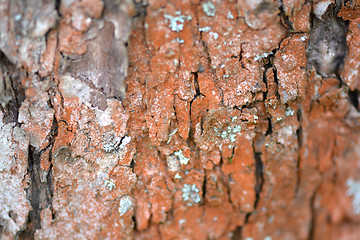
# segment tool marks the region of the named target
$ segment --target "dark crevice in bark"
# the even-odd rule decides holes
[[[61,0],[55,0],[55,9],[58,13],[59,14],[60,14],[60,10],[59,12],[61,4]]]
[[[241,240],[242,238],[242,227],[240,226],[235,229],[231,238],[233,240]]]
[[[207,178],[206,171],[205,171],[203,184],[202,187],[202,204],[200,205],[205,205],[206,190]]]
[[[193,76],[193,82],[195,90],[195,95],[192,101],[194,100],[201,95],[204,96],[205,96],[205,95],[201,93],[199,84],[198,79],[198,72],[192,72]]]
[[[193,83],[195,90],[195,95],[191,101],[190,100],[189,115],[191,119],[192,111],[192,105],[195,100],[199,97],[205,97],[205,95],[201,93],[198,80],[198,72],[192,72],[193,78]],[[189,146],[193,146],[193,149],[195,149],[196,143],[195,145],[194,138],[194,130],[191,126],[191,120],[190,122],[190,128],[189,137],[187,141]]]
[[[359,96],[360,92],[359,91],[355,89],[354,91],[349,90],[348,94],[349,96],[350,103],[354,106],[357,111],[359,111]]]
[[[263,92],[263,98],[265,99],[267,98],[268,90],[269,87],[268,84],[267,76],[266,76],[268,69],[272,68],[274,73],[274,77],[275,79],[275,74],[274,70],[273,61],[276,51],[277,50],[273,50],[271,54],[266,58],[262,59],[262,63],[264,70],[263,69],[263,74],[262,79],[264,83],[266,86],[267,91],[265,92]]]
[[[289,18],[284,9],[284,7],[283,0],[278,0],[279,10],[279,15],[281,22],[285,28],[286,27],[290,32],[294,31],[294,29],[290,20],[289,19]]]
[[[315,208],[314,203],[316,196],[317,188],[313,194],[313,195],[310,199],[310,206],[311,216],[309,229],[308,236],[307,240],[313,240],[314,238],[315,227],[316,217],[316,212]]]
[[[140,0],[140,1],[133,0],[133,1],[135,8],[136,12],[133,18],[135,18],[140,17],[145,18],[145,17],[147,14],[146,8],[148,5],[149,4],[144,1]]]
[[[25,229],[18,234],[17,239],[34,239],[34,235],[36,230],[41,228],[41,218],[40,216],[41,210],[44,206],[49,198],[48,195],[47,188],[41,180],[41,169],[40,165],[41,157],[41,152],[36,150],[33,146],[29,146],[28,169],[30,176],[31,181],[30,186],[27,193],[32,209],[29,213]]]
[[[209,50],[207,44],[203,39],[202,37],[203,33],[204,32],[200,31],[199,34],[200,39],[199,40],[200,42],[203,47],[202,53],[203,53],[201,57],[205,58],[207,61],[208,66],[207,66],[215,76],[215,71],[211,68],[211,64],[212,62],[210,56]],[[199,30],[199,21],[197,21],[197,24]]]
[[[262,154],[261,152],[256,152],[254,153],[255,161],[255,168],[256,182],[255,189],[256,197],[254,205],[254,209],[256,209],[258,202],[260,198],[260,193],[261,193],[264,180],[263,173],[263,163],[261,158]]]
[[[253,148],[255,163],[255,174],[256,180],[255,189],[255,193],[254,210],[256,210],[259,200],[260,200],[260,196],[262,189],[264,181],[263,170],[263,162],[261,156],[262,156],[262,152],[260,152],[256,151],[255,146],[255,142],[253,142]],[[251,215],[254,212],[252,211],[253,212],[248,213],[245,218],[245,224],[247,224]]]
[[[131,218],[134,224],[134,231],[138,230],[137,229],[137,223],[135,215],[133,216],[131,217],[133,218]]]
[[[16,68],[10,61],[2,51],[0,51],[0,110],[3,112],[4,116],[3,118],[5,123],[15,122],[18,125],[18,121],[19,109],[21,105],[25,98],[25,91],[21,84],[21,70]]]
[[[58,123],[56,118],[54,116],[52,128],[50,134],[50,141],[49,149],[50,147],[49,156],[49,160],[50,164],[49,169],[47,175],[47,185],[49,196],[49,202],[48,202],[50,209],[52,212],[52,218],[55,219],[55,212],[53,208],[52,201],[54,193],[53,178],[53,157],[52,159],[53,153],[53,148],[56,138],[56,137],[58,134]],[[51,101],[49,101],[52,108]]]
[[[26,224],[24,229],[18,232],[16,239],[22,240],[23,239],[34,239],[34,235],[37,229],[41,229],[41,211],[48,208],[52,211],[52,216],[53,220],[55,217],[54,208],[53,210],[52,202],[54,190],[53,185],[53,178],[52,149],[56,137],[58,133],[58,126],[56,118],[54,117],[52,128],[49,135],[49,143],[47,147],[41,150],[37,150],[34,146],[29,145],[28,156],[28,173],[30,176],[30,187],[27,191],[27,198],[29,199],[32,209],[29,213]],[[41,168],[41,161],[49,161],[49,169],[45,173]],[[42,154],[49,149],[49,158],[47,159],[42,158]],[[50,100],[48,104],[52,107]]]
[[[277,74],[277,68],[276,70],[275,66],[272,66],[273,71],[274,75],[274,81],[277,86],[279,85],[279,80]],[[280,96],[281,95],[277,96],[280,100]],[[278,95],[278,93],[276,94]]]
[[[265,136],[268,136],[272,134],[273,133],[272,126],[271,118],[270,117],[266,120],[268,120],[268,128],[265,134]]]
[[[299,193],[298,192],[301,180],[300,163],[301,165],[301,151],[303,138],[302,133],[302,114],[300,108],[297,112],[297,119],[299,123],[300,126],[299,127],[296,131],[297,138],[298,144],[298,156],[296,169],[297,173],[297,180],[295,188],[295,193]]]

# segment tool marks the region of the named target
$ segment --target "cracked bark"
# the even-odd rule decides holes
[[[323,13],[323,25],[315,25],[323,4],[302,0],[292,4],[287,1],[262,1],[251,4],[246,1],[113,1],[90,0],[70,3],[63,1],[42,1],[24,6],[21,2],[3,3],[0,14],[0,29],[6,29],[0,39],[0,193],[0,239],[313,239],[349,238],[360,232],[354,227],[359,220],[346,192],[348,179],[358,180],[359,84],[353,79],[359,66],[355,64],[358,54],[358,9],[356,3],[338,1]],[[332,21],[338,15],[348,22],[348,52],[355,60],[351,61],[338,52],[334,69],[324,72],[323,58],[316,59],[313,69],[306,58],[317,51],[323,54],[333,49],[332,44],[316,47],[314,28],[326,32],[326,21]],[[346,42],[343,37],[333,42]]]

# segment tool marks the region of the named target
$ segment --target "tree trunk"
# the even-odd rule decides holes
[[[66,1],[54,0],[8,1],[0,2],[0,239],[266,239],[357,239],[360,234],[360,116],[359,112],[360,64],[360,1],[291,1],[269,0],[254,1],[208,0],[103,0]]]

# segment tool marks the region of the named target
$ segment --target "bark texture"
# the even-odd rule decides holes
[[[4,0],[0,2],[0,239],[241,239],[245,240],[306,239],[357,239],[360,234],[360,127],[359,101],[360,79],[360,1],[263,0],[255,1],[237,0],[88,0],[76,1],[68,0],[16,1]]]

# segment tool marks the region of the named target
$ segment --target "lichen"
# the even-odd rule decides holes
[[[347,188],[348,186],[347,193],[346,191],[347,196],[351,196],[353,197],[352,204],[354,211],[355,214],[360,214],[360,181],[355,181],[351,178],[349,178],[346,182]]]
[[[179,225],[181,225],[187,222],[186,221],[185,219],[180,219],[179,221]]]
[[[259,55],[255,56],[254,60],[256,61],[261,59],[266,58],[274,53],[271,52],[269,53],[264,53],[261,55]]]
[[[111,191],[116,185],[115,184],[112,180],[105,180],[104,184],[107,189]]]
[[[103,146],[103,150],[107,153],[109,153],[114,152],[117,148],[117,143],[115,142],[108,141],[110,142],[105,142]]]
[[[202,32],[207,32],[211,31],[211,27],[207,27],[209,26],[205,27],[199,28],[199,31]]]
[[[192,18],[190,15],[186,16],[185,15],[181,15],[181,11],[176,11],[176,13],[174,13],[178,16],[172,16],[168,14],[164,14],[164,16],[166,23],[169,23],[169,27],[172,31],[177,32],[179,32],[183,30],[185,20],[189,21],[193,19]]]
[[[214,39],[217,40],[219,35],[215,32],[210,32],[210,35],[213,36]]]
[[[286,109],[285,116],[294,116],[295,112],[294,110],[293,110],[289,107]]]
[[[209,1],[207,2],[202,4],[202,6],[203,10],[206,15],[211,17],[215,16],[216,10],[215,6]]]
[[[227,18],[230,19],[234,19],[234,18],[231,12],[229,11],[227,15]]]
[[[193,205],[193,203],[199,203],[201,200],[201,198],[199,194],[200,190],[197,188],[196,184],[184,184],[183,188],[182,189],[182,197],[185,202],[187,202],[188,207]]]
[[[180,162],[180,164],[185,165],[187,165],[189,162],[191,160],[183,155],[183,151],[181,150],[174,152],[174,155],[178,157]]]
[[[176,38],[171,41],[174,41],[180,44],[184,43],[184,40],[179,38]],[[176,130],[177,130],[177,129],[176,128]]]
[[[129,210],[133,207],[132,201],[130,196],[123,196],[120,200],[119,206],[119,210],[118,210],[120,214],[120,216],[122,216]]]
[[[228,139],[232,142],[235,142],[236,140],[237,132],[238,134],[241,130],[241,126],[237,125],[233,126],[229,126],[228,125],[227,130],[224,130],[220,133],[218,133],[218,136],[225,140]],[[219,132],[219,130],[215,128],[214,130],[215,132]]]

